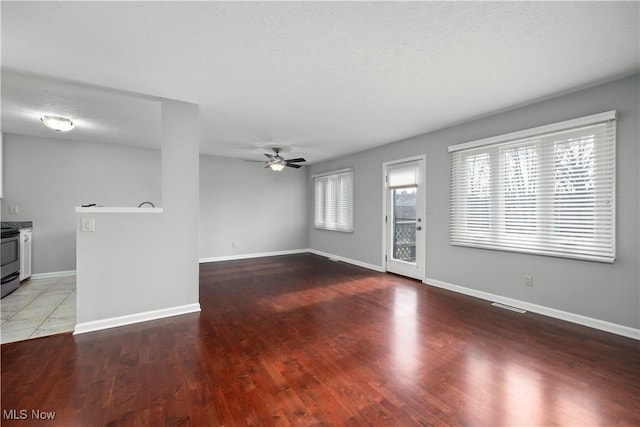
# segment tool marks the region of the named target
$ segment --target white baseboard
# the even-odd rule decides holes
[[[231,255],[227,256],[214,257],[200,258],[198,263],[203,263],[224,261],[245,259],[265,257],[306,253],[310,250],[306,249],[296,249],[294,250],[289,250],[269,252],[260,253],[244,254]]]
[[[196,303],[187,305],[179,306],[163,309],[150,311],[128,315],[105,319],[80,323],[75,326],[74,335],[80,334],[127,325],[174,316],[201,311],[200,304]]]
[[[327,253],[313,249],[308,249],[307,251],[314,254],[326,257],[330,259],[336,260],[348,263],[354,265],[372,270],[379,272],[384,272],[383,267],[359,261],[344,257],[332,254]]]
[[[76,270],[69,270],[67,271],[61,271],[42,273],[33,274],[29,277],[32,279],[56,278],[62,277],[73,276],[77,275],[76,274]]]
[[[564,311],[555,309],[502,296],[457,285],[452,284],[434,279],[426,278],[423,282],[424,284],[445,289],[485,300],[504,304],[550,317],[589,327],[634,339],[640,340],[640,330],[625,326]]]

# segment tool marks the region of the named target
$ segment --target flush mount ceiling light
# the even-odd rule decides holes
[[[65,132],[69,131],[75,127],[74,123],[68,118],[60,116],[47,115],[42,117],[41,116],[41,120],[45,126],[58,132]]]

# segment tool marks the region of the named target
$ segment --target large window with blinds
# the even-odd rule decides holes
[[[312,176],[314,183],[314,224],[315,228],[343,232],[353,232],[353,169],[344,169]]]
[[[615,258],[615,159],[616,121],[615,110],[577,119],[448,147],[451,154],[450,210],[450,244],[606,262],[613,262]]]

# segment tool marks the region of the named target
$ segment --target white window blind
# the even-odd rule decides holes
[[[615,258],[615,152],[616,130],[615,111],[596,115],[451,147],[450,230],[450,244],[606,262],[613,262]]]
[[[335,231],[348,232],[353,232],[353,171],[350,169],[346,169],[313,176],[314,184],[314,225],[316,228]]]

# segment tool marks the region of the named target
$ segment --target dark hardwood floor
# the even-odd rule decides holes
[[[1,345],[3,426],[71,426],[132,425],[149,426],[322,425],[326,426],[355,425],[426,426],[433,425],[638,426],[640,422],[640,346],[637,341],[528,313],[520,314],[493,307],[487,302],[430,287],[398,276],[378,273],[308,254],[201,264],[200,300],[202,312],[76,336],[63,335]],[[33,410],[55,413],[55,419],[35,422]]]

